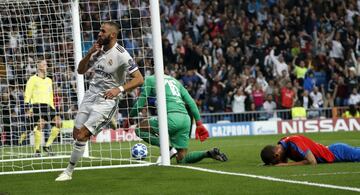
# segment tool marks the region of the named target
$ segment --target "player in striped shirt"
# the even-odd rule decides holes
[[[75,120],[75,126],[73,132],[73,136],[75,140],[74,147],[68,166],[64,172],[60,174],[56,181],[62,181],[71,180],[73,171],[76,164],[83,155],[86,143],[92,135],[95,135],[101,131],[102,127],[108,123],[117,111],[117,105],[122,93],[129,91],[143,84],[143,77],[134,61],[128,52],[121,46],[117,42],[117,37],[119,33],[119,27],[115,22],[110,21],[102,23],[97,41],[89,51],[87,55],[80,61],[78,68],[78,74],[85,74],[90,68],[94,69],[95,74],[91,80],[89,88],[86,92],[81,104]],[[132,78],[126,83],[126,75],[129,73]]]
[[[305,165],[310,164],[315,165],[318,163],[348,162],[360,162],[360,148],[358,147],[349,146],[348,144],[341,143],[337,143],[327,146],[317,143],[310,139],[302,135],[294,135],[292,136],[288,136],[281,139],[276,146],[271,145],[265,146],[261,152],[261,157],[265,165],[285,166],[294,165]],[[288,162],[288,158],[294,161],[295,162]]]

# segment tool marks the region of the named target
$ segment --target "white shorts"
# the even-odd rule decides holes
[[[98,134],[106,124],[108,124],[111,120],[111,119],[117,111],[118,98],[116,99],[107,99],[103,98],[100,94],[93,94],[87,92],[85,95],[75,119],[75,128],[79,129],[84,126],[94,135]]]

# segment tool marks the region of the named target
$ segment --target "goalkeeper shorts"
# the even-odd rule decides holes
[[[176,148],[179,149],[184,149],[188,148],[189,142],[189,134],[191,130],[191,123],[190,118],[188,114],[173,112],[169,113],[168,114],[167,120],[168,122],[168,128],[170,143],[171,146]],[[159,133],[159,129],[158,118],[156,117],[152,117],[149,122],[152,130],[157,133]]]

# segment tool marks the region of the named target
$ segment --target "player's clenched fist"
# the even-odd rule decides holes
[[[98,39],[89,50],[88,52],[91,54],[95,53],[96,52],[100,51],[101,47],[100,38],[98,38]]]

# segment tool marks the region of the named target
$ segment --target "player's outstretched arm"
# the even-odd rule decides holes
[[[305,156],[305,159],[301,161],[297,162],[280,163],[275,165],[276,166],[286,166],[303,165],[316,165],[317,163],[316,159],[312,152],[309,149]]]
[[[202,123],[199,111],[195,102],[186,89],[182,86],[180,90],[181,95],[186,105],[188,105],[189,111],[190,109],[191,115],[195,118],[196,124],[196,129],[195,133],[196,139],[198,139],[202,142],[206,140],[209,136],[209,134],[207,130],[203,124]]]

